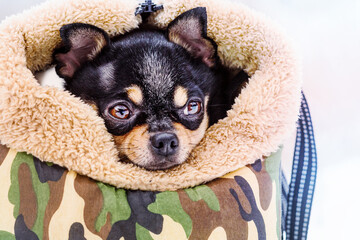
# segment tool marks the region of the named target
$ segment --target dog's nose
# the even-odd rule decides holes
[[[174,154],[177,152],[179,144],[178,139],[176,135],[172,133],[158,133],[150,138],[151,143],[154,150],[158,155],[165,156],[169,156]]]

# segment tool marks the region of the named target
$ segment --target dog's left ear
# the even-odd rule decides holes
[[[215,44],[207,36],[207,17],[206,8],[202,7],[198,7],[185,12],[172,21],[168,26],[167,32],[169,40],[185,48],[192,56],[196,58],[200,58],[207,66],[212,67],[215,65],[215,52],[216,54]]]

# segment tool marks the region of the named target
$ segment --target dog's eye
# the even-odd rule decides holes
[[[196,114],[200,112],[201,112],[202,105],[200,101],[190,101],[184,110],[184,114],[187,115],[191,115]]]
[[[110,111],[109,111],[112,116],[118,119],[128,119],[130,116],[130,112],[129,108],[124,105],[120,104],[119,104],[110,109]]]

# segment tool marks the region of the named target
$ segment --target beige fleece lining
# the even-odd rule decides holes
[[[35,71],[46,68],[51,62],[52,51],[60,41],[59,30],[62,25],[74,22],[81,22],[93,24],[107,31],[112,36],[136,28],[142,19],[133,15],[138,2],[134,0],[59,0],[47,2],[20,15],[9,18],[0,25],[0,106],[0,142],[19,151],[25,151],[45,161],[50,161],[100,181],[124,188],[148,190],[173,190],[192,186],[209,181],[239,168],[275,151],[295,125],[300,101],[300,89],[301,83],[297,63],[287,42],[271,22],[240,4],[213,0],[203,0],[165,1],[163,10],[152,16],[151,23],[163,29],[173,18],[185,11],[198,6],[206,7],[208,15],[208,34],[218,45],[219,56],[224,64],[231,68],[244,68],[251,77],[249,83],[236,100],[227,117],[209,129],[200,144],[193,152],[187,162],[180,166],[166,171],[148,171],[130,164],[117,162],[117,152],[111,136],[106,130],[103,121],[91,107],[66,92],[53,88],[39,86],[33,75]]]

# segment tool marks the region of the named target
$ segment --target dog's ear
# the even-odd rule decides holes
[[[60,49],[55,50],[54,58],[56,63],[56,71],[59,76],[67,79],[72,78],[77,69],[84,63],[88,61],[93,60],[101,51],[104,47],[108,46],[110,41],[107,33],[103,30],[99,28],[92,25],[80,23],[74,23],[72,24],[64,25],[60,30],[60,35],[62,39],[62,45]]]
[[[167,32],[169,40],[185,48],[192,56],[196,58],[200,58],[207,66],[212,67],[215,65],[216,49],[215,44],[212,40],[207,37],[207,17],[206,8],[202,7],[198,7],[185,12],[172,21],[168,26]]]

